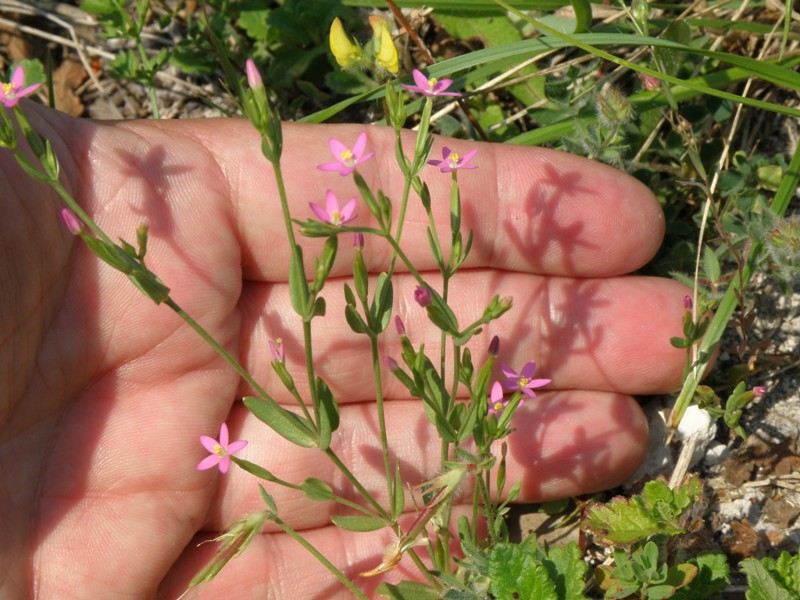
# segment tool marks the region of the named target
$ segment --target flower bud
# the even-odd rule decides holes
[[[489,356],[496,358],[499,353],[499,349],[500,341],[499,336],[495,335],[491,340],[489,346],[488,352]]]
[[[685,295],[683,299],[683,305],[686,310],[692,310],[693,306],[693,302],[691,296],[689,295]]]
[[[764,386],[755,386],[752,391],[754,396],[759,399],[764,397],[766,393],[766,387]]]
[[[400,336],[405,336],[406,332],[403,321],[402,320],[399,315],[395,315],[395,325],[397,332]]]
[[[357,250],[363,250],[365,243],[365,239],[363,233],[359,232],[355,232],[353,235],[353,247]]]
[[[414,291],[414,298],[417,303],[422,307],[426,307],[430,305],[432,301],[432,296],[431,291],[429,288],[421,286],[417,286]]]
[[[74,212],[67,208],[62,208],[60,211],[60,215],[66,227],[71,234],[76,236],[80,234],[82,230],[82,224]]]
[[[385,366],[389,369],[393,371],[399,368],[396,360],[389,356],[384,356],[382,360]]]
[[[248,85],[253,89],[263,87],[263,81],[260,74],[253,60],[248,58],[246,62],[246,73]]]

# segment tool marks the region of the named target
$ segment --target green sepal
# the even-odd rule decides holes
[[[169,299],[170,289],[152,272],[145,270],[137,270],[132,273],[128,274],[128,277],[135,286],[145,295],[158,305]]]
[[[317,397],[320,408],[318,416],[318,432],[319,432],[317,445],[323,451],[327,450],[330,444],[332,433],[338,429],[340,422],[339,407],[330,390],[326,383],[320,377],[316,377],[316,385]]]
[[[253,414],[257,418],[266,424],[277,433],[289,441],[302,447],[310,448],[317,445],[317,438],[313,424],[305,418],[289,411],[280,406],[274,399],[268,397],[263,399],[249,396],[242,399],[245,405]]]
[[[326,302],[324,297],[317,297],[314,302],[304,320],[309,321],[315,317],[320,316],[324,316],[326,312]]]
[[[335,515],[330,517],[334,525],[344,530],[356,532],[367,532],[379,530],[387,525],[382,517],[361,515],[343,516]]]

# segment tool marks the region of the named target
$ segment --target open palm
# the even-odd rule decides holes
[[[295,448],[252,417],[237,400],[248,391],[232,371],[176,314],[145,299],[125,278],[98,260],[60,224],[55,195],[26,177],[8,152],[0,152],[0,283],[0,489],[5,500],[0,516],[0,595],[4,598],[174,598],[215,550],[198,542],[215,537],[225,524],[263,508],[254,477],[234,468],[225,476],[194,468],[205,455],[198,436],[215,436],[226,420],[233,438],[250,440],[240,455],[293,482],[317,476],[348,497],[348,486],[319,451]],[[622,481],[637,467],[646,446],[646,422],[630,394],[661,392],[677,386],[683,357],[667,341],[680,331],[683,288],[667,280],[621,276],[644,264],[657,250],[664,229],[660,208],[645,187],[615,170],[571,156],[545,150],[450,141],[446,144],[462,154],[477,146],[477,170],[461,173],[464,226],[475,230],[475,246],[462,274],[452,283],[451,302],[464,324],[479,315],[492,295],[513,296],[514,308],[474,343],[473,352],[480,361],[492,334],[501,336],[500,360],[517,368],[535,358],[538,375],[554,383],[520,408],[509,443],[509,480],[522,479],[521,501],[538,501],[604,489]],[[138,224],[149,224],[148,264],[172,290],[172,298],[229,349],[278,401],[292,404],[271,370],[268,339],[283,338],[289,367],[303,393],[302,334],[288,297],[286,277],[289,256],[274,179],[248,123],[232,120],[96,123],[25,105],[37,129],[54,140],[68,188],[108,235],[133,242]],[[385,496],[367,344],[346,327],[340,279],[348,275],[352,249],[343,237],[334,276],[326,288],[327,316],[314,321],[316,367],[342,405],[342,428],[335,434],[334,449],[379,499]],[[267,523],[263,534],[196,596],[300,599],[350,597],[325,569],[292,540]],[[369,593],[379,581],[359,579],[357,574],[377,566],[388,533],[348,534],[329,525],[337,508],[270,485],[282,516]],[[364,126],[286,126],[283,165],[294,217],[309,218],[308,202],[321,203],[328,188],[344,200],[356,194],[351,179],[314,168],[331,159],[326,143],[331,136],[351,143]],[[386,374],[389,443],[411,485],[436,475],[440,447],[420,405]],[[370,126],[369,146],[378,156],[359,168],[366,179],[397,201],[403,183],[393,163],[393,132]],[[413,300],[413,280],[400,274],[395,287],[395,306],[413,342],[436,352],[440,337]],[[413,198],[402,245],[435,287],[434,264],[428,257],[424,214]],[[447,226],[449,176],[427,172],[438,221]],[[364,254],[372,273],[387,267],[390,249],[380,240],[368,238]],[[389,332],[382,352],[399,355],[399,339]],[[317,239],[303,244],[308,263],[321,246]],[[413,572],[405,563],[386,577],[395,580]],[[368,223],[368,211],[361,205],[357,224]]]

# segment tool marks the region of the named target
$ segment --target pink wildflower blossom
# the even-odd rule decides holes
[[[493,415],[498,415],[504,410],[508,403],[508,399],[504,399],[503,387],[499,381],[495,381],[490,392],[490,398],[488,414]]]
[[[355,197],[351,198],[341,209],[338,200],[334,193],[329,189],[326,194],[326,198],[325,209],[314,203],[309,203],[310,208],[320,220],[335,226],[340,226],[352,221],[356,218],[355,209],[356,201]]]
[[[12,108],[17,105],[19,99],[32,93],[40,87],[42,83],[39,83],[23,88],[25,76],[23,66],[17,66],[12,75],[9,83],[0,84],[0,103],[6,108]]]
[[[207,436],[200,436],[200,441],[203,446],[210,454],[197,465],[197,470],[206,470],[218,466],[220,472],[224,474],[228,471],[231,460],[231,456],[244,448],[249,443],[245,440],[238,440],[229,443],[229,435],[227,426],[224,422],[220,427],[219,441]]]
[[[766,392],[766,387],[764,386],[755,386],[752,391],[754,396],[757,398],[762,398],[765,396]]]
[[[534,389],[544,386],[550,383],[551,379],[532,379],[534,373],[536,368],[536,363],[530,360],[522,369],[519,374],[513,369],[507,365],[501,365],[501,370],[503,374],[508,380],[501,384],[506,390],[518,390],[530,398],[535,398],[536,396]]]
[[[451,172],[460,169],[473,169],[478,168],[478,165],[469,164],[470,159],[477,153],[477,149],[471,151],[462,156],[446,147],[442,149],[442,160],[433,159],[428,160],[428,164],[435,166],[440,166],[440,171],[443,173]]]
[[[348,175],[354,171],[357,166],[373,157],[375,153],[371,152],[365,153],[367,138],[366,132],[361,132],[356,139],[355,143],[351,151],[343,142],[333,138],[329,140],[328,145],[336,160],[318,165],[318,170],[329,171],[334,171],[343,176]]]
[[[445,91],[452,85],[453,80],[445,78],[440,79],[427,77],[420,71],[415,69],[412,73],[416,85],[414,86],[403,84],[403,87],[410,91],[419,93],[423,95],[432,97],[437,96],[451,96],[460,97],[461,93]]]

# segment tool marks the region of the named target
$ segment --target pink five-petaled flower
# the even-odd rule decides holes
[[[455,171],[459,169],[473,169],[478,168],[478,165],[468,164],[471,158],[477,153],[477,149],[469,152],[462,156],[446,147],[442,149],[442,160],[433,159],[428,160],[428,164],[435,166],[440,166],[440,172],[445,173]]]
[[[490,392],[490,398],[488,414],[493,415],[498,415],[504,410],[508,403],[508,400],[504,399],[504,393],[502,385],[499,381],[495,381]]]
[[[224,422],[220,427],[219,441],[205,435],[200,436],[200,441],[204,448],[209,451],[210,455],[203,459],[197,466],[197,470],[206,470],[218,466],[220,472],[224,474],[227,473],[231,460],[231,456],[245,447],[249,443],[245,440],[238,440],[229,443],[229,435],[227,426]]]
[[[23,88],[24,81],[25,77],[24,70],[20,64],[14,71],[9,82],[0,84],[0,103],[6,108],[13,108],[21,98],[30,94],[37,90],[42,85],[39,83]]]
[[[314,203],[309,203],[310,208],[320,220],[335,226],[343,225],[355,219],[357,215],[355,213],[356,200],[354,196],[340,209],[338,199],[330,189],[326,193],[326,198],[325,209]]]
[[[461,93],[445,91],[452,85],[453,80],[445,78],[440,79],[427,77],[420,71],[415,68],[412,73],[416,85],[414,86],[403,84],[403,87],[411,91],[419,93],[428,96],[451,96],[460,97]]]
[[[532,399],[536,397],[534,389],[544,386],[550,383],[551,379],[531,379],[536,369],[536,363],[530,360],[522,369],[520,374],[506,364],[501,365],[501,371],[508,380],[501,383],[506,390],[518,390]]]
[[[351,151],[343,142],[333,138],[329,140],[328,145],[336,160],[318,165],[318,170],[329,171],[335,171],[344,176],[348,175],[353,172],[358,165],[370,159],[376,153],[372,152],[365,153],[367,138],[366,132],[361,132],[356,139],[355,143]]]

